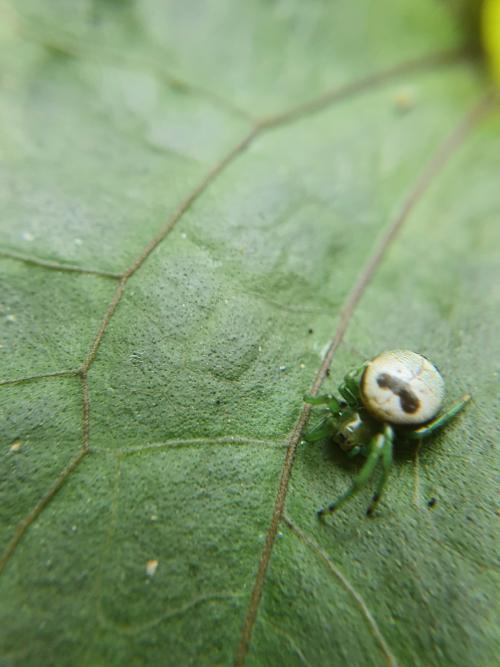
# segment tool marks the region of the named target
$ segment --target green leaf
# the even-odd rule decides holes
[[[3,550],[0,581],[1,667],[152,665],[393,665],[486,667],[495,664],[494,593],[497,585],[493,520],[498,339],[495,317],[500,299],[498,277],[500,117],[480,67],[464,50],[466,39],[444,4],[436,1],[245,2],[6,0],[0,1],[0,201],[1,335],[0,346],[0,538]],[[444,373],[450,401],[469,391],[474,402],[444,431],[422,446],[399,447],[386,494],[373,520],[365,517],[370,487],[322,525],[314,511],[343,492],[359,467],[327,442],[303,444],[299,438],[310,410],[301,397],[312,391],[334,392],[343,375],[383,349],[410,348],[429,356]]]

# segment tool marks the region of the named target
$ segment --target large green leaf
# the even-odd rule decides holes
[[[0,582],[1,666],[228,665],[490,666],[495,664],[493,482],[498,340],[493,319],[500,300],[498,279],[500,113],[489,99],[481,70],[463,51],[465,38],[444,4],[436,0],[213,2],[142,0],[4,0],[0,3],[1,337],[1,538],[4,550]],[[424,447],[399,449],[387,494],[375,518],[364,517],[369,489],[324,526],[313,511],[345,489],[356,470],[328,443],[301,445],[299,429],[306,418],[301,397],[317,377],[332,391],[347,370],[386,348],[415,348],[435,361],[446,376],[449,400],[469,391],[475,399],[462,416]]]

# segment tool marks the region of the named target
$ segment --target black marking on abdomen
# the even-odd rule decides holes
[[[417,396],[412,391],[407,383],[402,381],[398,378],[392,376],[386,373],[378,375],[377,380],[378,386],[385,389],[390,389],[395,395],[399,397],[402,410],[406,413],[411,414],[416,413],[420,406],[420,402]]]

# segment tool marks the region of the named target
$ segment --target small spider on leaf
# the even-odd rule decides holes
[[[382,475],[367,511],[368,516],[372,514],[379,502],[391,468],[393,443],[398,439],[420,440],[429,436],[452,420],[464,407],[470,399],[469,395],[464,396],[443,413],[439,414],[444,396],[444,381],[437,368],[421,355],[408,350],[395,350],[382,353],[346,375],[338,390],[343,399],[331,395],[313,396],[307,395],[303,398],[309,405],[326,405],[326,414],[317,427],[305,434],[305,442],[313,442],[332,436],[334,440],[350,458],[360,454],[366,457],[366,461],[349,489],[334,502],[318,510],[317,514],[320,518],[335,511],[357,492],[371,478],[379,459],[382,463]]]

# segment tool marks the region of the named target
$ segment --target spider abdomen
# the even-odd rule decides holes
[[[396,425],[416,425],[423,424],[435,417],[442,406],[444,395],[444,381],[437,368],[421,355],[407,350],[395,350],[382,353],[367,363],[360,383],[360,397],[367,411],[379,420]]]

